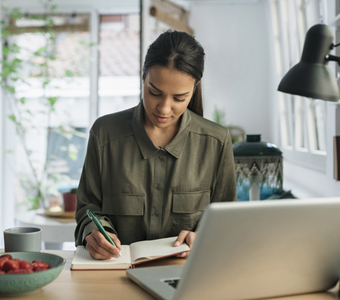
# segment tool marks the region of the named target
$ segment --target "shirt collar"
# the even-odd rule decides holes
[[[181,118],[181,123],[180,128],[177,134],[171,142],[164,148],[154,145],[147,133],[144,127],[144,111],[143,102],[141,101],[135,109],[133,117],[132,124],[133,131],[139,147],[144,159],[146,159],[150,157],[162,149],[163,149],[175,157],[178,158],[182,150],[188,135],[189,135],[191,118],[190,112],[186,109],[183,114]]]

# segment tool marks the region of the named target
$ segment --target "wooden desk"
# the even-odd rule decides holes
[[[73,255],[73,251],[52,250],[46,250],[45,252],[52,253],[64,257],[67,261],[63,271],[58,278],[38,291],[34,293],[26,295],[14,297],[0,297],[0,299],[19,300],[40,300],[44,299],[53,300],[67,299],[78,300],[98,300],[114,299],[125,300],[154,299],[153,297],[127,278],[125,274],[125,270],[119,271],[70,271],[70,267]],[[338,287],[331,291],[322,293],[276,298],[276,300],[329,300],[340,299],[338,296]],[[176,264],[183,264],[187,260],[179,258],[168,258],[144,264],[141,266],[150,266]]]

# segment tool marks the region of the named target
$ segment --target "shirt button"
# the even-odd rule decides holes
[[[161,188],[161,185],[159,183],[156,188],[158,190],[162,189]]]
[[[164,158],[164,156],[160,155],[158,157],[160,161],[161,159],[161,162]]]
[[[155,216],[159,216],[159,214],[158,210],[155,210],[154,213]]]

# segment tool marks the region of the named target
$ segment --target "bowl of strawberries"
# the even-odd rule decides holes
[[[47,253],[35,252],[7,252],[9,253],[0,254],[0,296],[22,295],[36,291],[51,282],[58,277],[65,265],[65,259],[57,255]]]

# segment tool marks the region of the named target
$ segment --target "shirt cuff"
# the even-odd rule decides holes
[[[89,222],[84,228],[82,236],[83,245],[86,246],[86,242],[85,238],[88,237],[86,236],[92,233],[92,230],[97,229],[97,227],[93,222]],[[118,236],[117,233],[112,227],[109,221],[106,220],[105,217],[99,217],[99,219],[101,222],[105,230]]]

